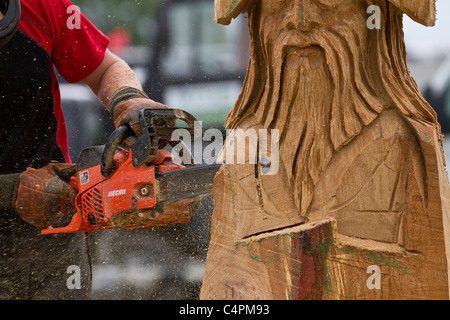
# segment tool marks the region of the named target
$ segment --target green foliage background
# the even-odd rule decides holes
[[[132,41],[134,45],[144,45],[149,43],[153,37],[156,30],[156,20],[161,1],[153,0],[72,0],[72,3],[80,7],[81,12],[103,32],[106,34],[116,27],[121,26],[125,26],[132,34]]]

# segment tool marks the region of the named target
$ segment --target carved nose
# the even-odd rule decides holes
[[[304,0],[294,0],[293,2],[293,6],[290,13],[287,18],[287,25],[286,25],[288,29],[293,29],[302,28],[304,23]]]
[[[293,0],[293,6],[291,12],[287,18],[287,22],[286,27],[289,29],[296,29],[302,31],[306,31],[311,30],[319,24],[315,21],[317,17],[317,13],[313,10],[317,10],[311,0]]]

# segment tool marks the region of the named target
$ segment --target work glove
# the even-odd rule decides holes
[[[40,169],[29,168],[24,172],[19,175],[17,193],[14,204],[16,210],[23,220],[40,229],[45,229],[60,221],[61,218],[76,209],[75,202],[76,190],[69,185],[70,177],[74,175],[76,171],[75,165],[60,163],[51,163]]]
[[[110,111],[116,128],[120,126],[120,125],[129,124],[137,137],[140,133],[139,116],[141,110],[147,108],[169,108],[166,106],[158,102],[152,100],[142,91],[136,88],[124,86],[118,89],[112,96],[110,102]]]

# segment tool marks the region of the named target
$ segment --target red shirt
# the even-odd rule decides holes
[[[103,60],[106,49],[110,40],[99,30],[79,11],[74,12],[73,4],[67,0],[21,0],[22,14],[19,28],[44,48],[49,54],[53,64],[64,79],[70,83],[79,82],[95,70]],[[57,136],[57,141],[69,163],[70,161],[67,132],[65,121],[61,105],[61,99],[58,81],[55,73],[52,69],[52,92],[54,100],[54,111],[58,123]]]

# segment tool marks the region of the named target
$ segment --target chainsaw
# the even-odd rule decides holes
[[[197,210],[203,198],[212,192],[214,176],[220,165],[194,165],[190,166],[174,163],[174,156],[163,147],[174,144],[171,138],[174,129],[184,128],[194,135],[194,123],[196,119],[186,111],[178,109],[146,109],[141,110],[139,115],[140,133],[136,136],[129,125],[120,126],[111,135],[105,145],[89,147],[81,151],[76,164],[76,173],[70,179],[69,184],[78,192],[75,199],[76,209],[64,223],[41,230],[41,234],[51,234],[85,232],[114,229],[126,229],[173,225],[189,222]]]

